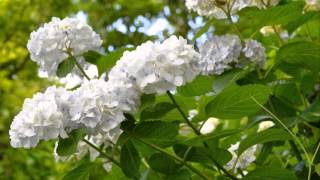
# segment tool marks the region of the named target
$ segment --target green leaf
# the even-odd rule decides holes
[[[208,116],[212,116],[217,118],[226,119],[236,119],[241,118],[245,116],[253,115],[255,113],[260,110],[260,106],[253,100],[253,98],[260,103],[263,104],[268,100],[269,95],[271,91],[269,87],[262,85],[248,85],[240,87],[234,86],[225,89],[219,94],[211,101],[207,104],[205,109]]]
[[[127,177],[132,178],[137,177],[139,176],[140,158],[139,154],[132,142],[129,140],[127,140],[125,144],[121,147],[120,160],[120,165],[123,172]]]
[[[236,82],[239,79],[243,77],[246,73],[247,72],[242,70],[236,69],[228,71],[220,75],[215,77],[214,79],[213,88],[214,92],[218,93],[222,91],[224,88],[229,86]]]
[[[149,107],[151,106],[155,103],[155,99],[156,99],[154,94],[143,94],[140,99],[141,101],[140,109],[146,109],[144,108]]]
[[[64,77],[72,71],[75,65],[75,63],[76,59],[73,57],[69,57],[69,58],[63,61],[58,65],[58,69],[57,70],[56,75],[61,78]]]
[[[201,76],[196,77],[196,79],[189,83],[183,86],[177,88],[178,93],[184,96],[188,97],[199,96],[209,92],[212,91],[213,78],[209,76],[205,76],[199,75]]]
[[[224,149],[218,148],[212,148],[208,149],[203,147],[189,147],[185,145],[179,144],[178,144],[173,147],[175,152],[179,157],[183,158],[186,157],[185,158],[185,160],[193,162],[205,163],[209,164],[212,163],[212,158],[220,164],[223,165],[230,161],[232,157],[231,153],[228,151]],[[189,154],[185,157],[186,154],[187,150]]]
[[[289,3],[285,5],[280,5],[265,9],[260,9],[256,7],[254,7],[246,8],[239,12],[240,18],[247,18],[245,19],[251,22],[251,27],[255,29],[259,29],[264,26],[271,25],[287,24],[288,22],[293,21],[302,16],[302,14],[304,3],[298,2],[292,2],[294,3]]]
[[[306,68],[312,70],[319,71],[320,69],[320,44],[315,43],[311,42],[302,41],[298,42],[295,42],[287,44],[283,46],[279,49],[277,53],[276,58],[279,62],[285,62],[291,64],[297,65],[297,69],[299,67]]]
[[[256,144],[262,144],[275,141],[284,141],[292,139],[291,135],[284,130],[282,129],[277,129],[273,128],[261,132],[254,135],[250,136],[245,139],[241,141],[238,151],[238,156],[239,156],[247,149],[252,146]]]
[[[91,172],[94,167],[94,164],[89,162],[89,163],[87,162],[80,165],[73,169],[69,172],[63,177],[63,180],[89,180],[89,177]]]
[[[103,55],[95,51],[89,51],[85,53],[84,52],[83,56],[87,62],[94,64],[98,63],[97,62]]]
[[[128,50],[129,51],[135,49],[133,48],[120,48],[116,50],[108,54],[107,54],[99,59],[96,63],[98,70],[99,76],[110,69],[116,64],[117,60],[119,60],[122,56],[124,52]]]
[[[146,121],[139,124],[138,124],[133,133],[133,135],[146,141],[150,143],[156,144],[160,146],[169,146],[175,142],[175,138],[178,134],[179,127],[179,123],[173,122],[152,121]]]
[[[177,171],[173,174],[168,175],[165,179],[168,180],[191,180],[192,178],[191,174],[188,170],[184,169],[181,169]]]
[[[181,166],[181,164],[174,161],[173,159],[162,153],[157,153],[155,154],[154,154],[149,158],[148,163],[152,169],[158,172],[160,172],[164,174],[172,174],[176,172]]]
[[[213,22],[213,18],[212,20],[210,20],[207,22],[206,23],[203,27],[201,27],[199,31],[198,30],[192,40],[192,42],[195,42],[195,40],[202,36],[202,35],[208,31]]]
[[[280,180],[296,180],[297,178],[294,173],[294,172],[289,170],[276,167],[257,167],[254,171],[250,172],[250,173],[242,179],[247,180],[273,180],[275,179]]]
[[[225,130],[217,132],[213,132],[205,135],[201,135],[187,140],[182,143],[188,145],[197,146],[202,145],[203,142],[216,140],[222,138],[236,134],[242,131],[239,129],[231,129],[229,130]]]
[[[305,13],[301,16],[300,16],[296,19],[294,21],[290,22],[284,26],[284,30],[285,29],[290,33],[294,32],[294,31],[302,25],[306,23],[310,20],[314,19],[318,14],[318,16],[320,15],[316,12],[307,12]]]
[[[162,102],[148,108],[145,108],[141,113],[140,119],[143,121],[145,120],[152,119],[157,119],[162,117],[167,113],[175,108],[175,106],[173,104],[165,102]]]
[[[76,129],[78,130],[73,130],[69,135],[69,137],[64,139],[60,138],[58,142],[57,151],[58,155],[61,156],[66,156],[71,155],[75,153],[77,149],[78,143],[85,135],[85,130],[83,129]]]

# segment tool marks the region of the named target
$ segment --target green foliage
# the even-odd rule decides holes
[[[252,146],[256,144],[262,144],[270,142],[283,141],[289,140],[293,138],[285,131],[281,129],[270,129],[259,133],[253,136],[251,136],[245,139],[241,142],[237,153],[238,153],[239,156],[247,149]]]
[[[94,167],[94,164],[92,163],[84,163],[69,171],[63,178],[63,180],[75,180],[73,179],[82,180],[88,180],[91,172]]]
[[[127,177],[131,178],[139,176],[140,157],[138,152],[133,144],[130,140],[127,140],[125,144],[122,146],[121,150],[120,161],[120,165],[123,172]]]
[[[294,173],[288,170],[275,167],[260,167],[258,168],[247,175],[244,179],[247,180],[267,180],[271,179],[286,180],[293,180],[297,179]]]
[[[58,68],[56,74],[57,76],[62,78],[63,77],[64,77],[72,71],[75,66],[76,59],[73,57],[69,57],[69,58],[65,60],[58,65]]]
[[[148,163],[152,169],[158,172],[165,174],[174,174],[181,166],[180,164],[174,161],[174,160],[167,156],[163,154],[159,153],[155,153],[149,158]]]
[[[263,105],[267,101],[270,93],[270,88],[266,86],[262,85],[247,85],[241,87],[233,86],[227,88],[218,95],[210,102],[206,106],[206,111],[209,116],[213,116],[218,118],[227,119],[234,119],[241,118],[247,115],[251,115],[255,113],[260,110],[259,104],[255,103],[254,99]]]
[[[75,153],[77,149],[79,141],[85,136],[85,132],[84,129],[76,129],[78,130],[73,130],[69,135],[69,137],[64,139],[62,138],[60,138],[58,142],[57,151],[58,155],[62,156],[66,156],[71,155]]]
[[[262,8],[251,7],[242,9],[238,14],[239,18],[236,23],[212,18],[200,17],[188,11],[183,1],[127,0],[68,1],[12,0],[2,0],[0,4],[0,80],[0,179],[115,179],[147,179],[156,180],[167,179],[171,180],[206,179],[228,179],[227,175],[240,176],[244,179],[277,179],[281,180],[302,179],[319,179],[320,173],[319,143],[320,101],[319,87],[320,77],[320,11],[308,11],[302,0],[294,1],[282,0],[278,6]],[[41,90],[49,84],[59,85],[59,82],[39,78],[37,72],[37,64],[31,61],[26,46],[31,32],[54,16],[62,17],[74,15],[80,10],[87,16],[88,23],[102,36],[105,54],[89,51],[83,55],[86,61],[97,66],[99,76],[109,71],[126,51],[134,50],[136,46],[148,40],[157,40],[167,37],[171,34],[181,35],[188,38],[197,48],[203,43],[200,39],[222,34],[238,34],[243,42],[248,38],[257,39],[266,49],[267,63],[261,70],[248,66],[242,69],[234,67],[220,75],[204,76],[200,75],[193,81],[177,89],[172,95],[176,102],[172,102],[168,95],[141,94],[141,105],[136,115],[124,114],[127,120],[121,124],[122,133],[117,142],[108,148],[96,147],[102,151],[94,162],[89,162],[88,156],[79,161],[55,162],[52,154],[53,142],[43,142],[34,150],[12,149],[9,144],[8,129],[13,118],[21,108],[24,99]],[[257,157],[248,167],[241,169],[227,167],[234,155],[227,150],[232,144],[241,143],[236,153],[238,157],[251,147],[258,144],[257,150],[253,155]],[[75,154],[79,141],[87,134],[80,128],[69,133],[69,137],[58,141],[57,152],[61,157]],[[171,27],[154,36],[142,31],[145,25],[141,18],[151,25],[158,20],[166,20]],[[68,59],[59,64],[57,73],[58,77],[65,77],[75,66],[75,59]],[[275,127],[257,133],[258,124],[266,120],[275,121]],[[101,168],[107,155],[113,157],[113,166],[109,173]],[[210,123],[211,116],[219,119],[216,124],[211,123],[212,132],[206,134],[201,131],[206,122]],[[263,35],[259,29],[266,26],[272,29],[271,35]],[[193,117],[187,115],[190,110],[197,110],[198,114]],[[127,31],[123,32],[118,29],[119,24]],[[288,31],[288,37],[281,37]]]
[[[199,96],[212,91],[213,78],[211,77],[205,76],[201,76],[201,75],[196,78],[196,79],[189,83],[183,86],[177,88],[178,93],[184,96],[188,97]]]
[[[297,65],[298,67],[305,68],[312,70],[319,71],[320,67],[320,44],[311,42],[306,42],[303,41],[299,42],[295,42],[287,44],[281,47],[277,54],[277,60],[281,62],[282,61],[291,64]]]

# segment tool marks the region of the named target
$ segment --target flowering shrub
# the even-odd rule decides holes
[[[103,50],[101,37],[88,25],[75,18],[55,19],[32,32],[27,46],[32,60],[38,64],[41,72],[61,78],[71,74],[81,76],[82,80],[81,84],[73,89],[51,86],[43,93],[37,93],[31,99],[26,99],[21,111],[13,120],[9,133],[12,147],[35,148],[40,141],[55,140],[56,144],[54,151],[55,158],[62,161],[79,160],[80,165],[65,175],[64,179],[89,178],[94,162],[100,159],[107,173],[112,173],[115,166],[120,168],[126,177],[136,179],[215,179],[219,178],[234,179],[315,179],[320,175],[319,142],[319,102],[320,36],[306,25],[308,21],[319,20],[319,2],[256,0],[186,0],[186,7],[202,16],[210,18],[190,42],[184,37],[171,36],[161,42],[148,41],[134,48],[119,49],[107,54]],[[225,23],[232,31],[224,34],[210,36],[208,30],[217,21]],[[99,76],[90,77],[87,69],[91,66],[97,66]],[[88,153],[91,161],[81,161]],[[202,43],[196,40],[201,36],[207,39]],[[102,62],[107,62],[113,65],[110,69]]]

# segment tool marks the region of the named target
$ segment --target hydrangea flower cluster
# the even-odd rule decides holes
[[[238,147],[239,149],[240,142],[236,142],[238,143],[231,145],[229,149],[227,150],[232,154],[232,158],[227,164],[227,168],[231,170],[232,168],[236,169],[241,168],[239,169],[244,169],[250,165],[256,158],[255,154],[257,150],[258,146],[259,145],[256,145],[252,146],[246,150],[238,157],[237,153]]]
[[[236,15],[238,11],[246,7],[255,6],[262,8],[268,6],[273,6],[277,4],[281,0],[186,0],[185,4],[188,9],[197,12],[200,16],[214,17],[218,19],[226,19],[227,17],[227,13],[231,15],[231,16]]]
[[[238,67],[242,67],[249,63],[258,65],[262,68],[266,60],[265,49],[262,44],[254,40],[247,40],[245,43],[245,47],[243,48],[240,40],[238,36],[232,35],[224,35],[222,36],[216,36],[211,39],[205,42],[200,48],[201,59],[200,62],[201,71],[203,75],[217,74],[217,75],[221,74],[225,71],[232,68],[233,66]],[[240,58],[241,52],[245,53],[244,54],[244,58]]]
[[[164,93],[167,91],[174,90],[177,86],[181,86],[193,80],[198,75],[200,71],[198,63],[199,61],[199,55],[190,44],[189,46],[186,40],[181,37],[171,36],[162,43],[154,43],[149,41],[139,46],[133,51],[126,51],[123,56],[109,73],[109,80],[114,81],[123,81],[122,78],[131,80],[142,92],[147,94],[156,93]]]
[[[219,74],[233,67],[242,67],[248,63],[263,66],[266,58],[264,47],[258,42],[254,40],[245,41],[244,49],[239,36],[231,35],[215,36],[212,40],[205,42],[198,52],[184,38],[172,36],[160,43],[148,41],[142,44],[132,51],[126,51],[117,63],[107,74],[106,80],[102,79],[93,79],[83,82],[79,88],[69,91],[64,88],[50,87],[43,93],[37,93],[30,99],[26,99],[21,112],[14,118],[9,132],[12,146],[16,147],[33,148],[42,140],[46,140],[62,138],[67,138],[71,131],[83,127],[87,133],[86,140],[97,146],[109,147],[110,143],[115,143],[121,132],[120,125],[125,119],[124,113],[136,114],[140,103],[140,97],[141,93],[150,94],[154,93],[161,94],[173,90],[193,80],[201,73],[206,75]],[[90,26],[74,18],[67,18],[63,19],[53,18],[52,21],[32,33],[28,45],[32,60],[40,64],[40,70],[46,72],[49,76],[54,76],[60,63],[70,57],[74,57],[81,66],[86,67],[87,63],[82,55],[90,50],[100,52],[102,42],[99,35],[93,31]],[[99,156],[99,152],[80,141],[77,152],[73,156],[81,158],[89,151],[92,161]],[[200,6],[207,11],[216,10],[216,4],[209,0],[204,1],[188,0],[187,5],[193,8]],[[213,131],[217,126],[220,120],[211,118],[203,126],[200,133],[205,134]],[[243,0],[233,3],[235,7],[242,6],[248,1]],[[247,164],[247,157],[244,152],[244,159],[242,164]],[[57,157],[57,159],[67,160],[72,157]],[[242,52],[245,59],[240,58]],[[105,166],[110,168],[108,161]],[[235,151],[233,146],[230,151]]]
[[[87,24],[83,22],[76,18],[70,18],[68,17],[61,20],[58,18],[54,17],[50,22],[45,24],[37,30],[31,33],[27,46],[31,56],[31,59],[35,62],[40,66],[40,71],[47,73],[50,76],[55,76],[56,71],[58,66],[61,62],[65,60],[71,55],[76,57],[88,51],[94,51],[101,52],[101,47],[102,41],[99,35],[93,31],[91,27]],[[78,58],[79,64],[80,62],[83,66],[85,63],[84,59]]]
[[[64,138],[68,136],[65,130],[66,122],[68,116],[64,113],[66,101],[65,102],[66,98],[69,94],[64,88],[49,87],[44,93],[38,93],[34,95],[32,99],[26,99],[23,105],[22,111],[15,117],[13,121],[9,132],[12,146],[17,147],[31,148],[36,146],[40,140],[46,140],[58,138],[59,136]]]

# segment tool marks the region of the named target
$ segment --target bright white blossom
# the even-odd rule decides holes
[[[123,79],[131,80],[141,91],[147,94],[156,93],[164,93],[169,90],[174,90],[177,86],[181,86],[193,80],[200,72],[198,67],[199,55],[190,44],[189,46],[186,40],[181,37],[172,36],[161,43],[154,43],[149,41],[139,46],[134,50],[125,52],[122,57],[112,69],[109,74],[109,80],[116,81]]]
[[[227,13],[230,8],[230,15],[233,16],[237,14],[239,10],[243,9],[243,8],[252,6],[256,6],[260,8],[263,8],[271,6],[278,4],[279,0],[226,0],[186,0],[185,4],[188,9],[196,12],[201,16],[216,17],[214,18],[221,19],[225,19],[227,18],[226,11]]]
[[[320,0],[305,0],[306,4],[305,6],[305,10],[310,11],[320,11]]]
[[[90,134],[95,134],[98,132],[102,133],[106,133],[115,127],[117,127],[124,119],[123,113],[135,113],[140,103],[140,95],[133,85],[127,81],[120,81],[122,80],[114,81],[105,81],[101,79],[94,79],[84,83],[81,87],[74,91],[70,97],[70,108],[69,112],[71,117],[71,121],[82,125],[86,127]]]
[[[250,40],[252,39],[245,41],[245,46],[243,50],[245,57],[247,57],[250,61],[252,63],[257,65],[262,68],[264,66],[266,59],[266,55],[264,46],[259,42],[255,40]]]
[[[216,129],[220,122],[219,119],[211,117],[211,118],[208,119],[203,125],[200,130],[200,133],[203,134],[208,134],[212,132]]]
[[[206,75],[211,74],[221,74],[225,71],[232,68],[231,64],[233,63],[237,63],[241,52],[242,47],[241,42],[238,36],[232,35],[224,35],[222,36],[215,36],[210,40],[206,41],[200,48],[200,52],[201,56],[200,65],[202,73],[202,74]]]
[[[71,121],[75,123],[79,124],[85,127],[89,134],[106,133],[119,125],[124,119],[123,113],[120,103],[118,99],[126,98],[126,96],[117,96],[116,92],[109,93],[109,91],[112,85],[103,80],[93,79],[93,80],[86,82],[80,87],[71,94],[70,101],[70,108],[69,112],[71,116]],[[126,95],[125,93],[121,95]]]
[[[274,126],[275,124],[271,121],[263,121],[259,123],[259,126],[257,132],[260,132],[268,129]]]
[[[17,147],[31,148],[36,146],[40,140],[46,140],[55,139],[59,137],[59,136],[63,138],[67,137],[67,133],[65,131],[65,127],[70,125],[67,122],[66,110],[67,100],[69,96],[69,92],[62,88],[57,88],[53,86],[48,88],[44,93],[36,93],[30,100],[29,98],[25,100],[23,105],[22,110],[14,119],[11,125],[9,132],[12,146]]]
[[[211,74],[220,75],[225,71],[235,67],[242,68],[248,64],[257,65],[261,68],[264,66],[266,59],[265,49],[262,44],[255,40],[250,39],[245,41],[245,47],[242,46],[241,41],[238,36],[234,35],[224,35],[222,36],[215,36],[211,39],[206,41],[199,49],[200,49],[201,60],[200,61],[201,73],[205,75],[213,75]],[[241,51],[244,54],[241,57]]]
[[[252,162],[254,162],[256,158],[255,154],[257,150],[257,145],[252,146],[246,150],[238,157],[237,153],[238,147],[239,149],[240,142],[236,142],[238,143],[231,145],[229,149],[228,150],[232,155],[233,156],[231,160],[227,163],[227,168],[231,170],[232,168],[239,169],[237,168],[244,169],[249,166]]]
[[[45,24],[37,30],[31,33],[30,38],[28,42],[27,47],[31,55],[31,59],[37,63],[40,67],[40,71],[46,72],[50,76],[54,76],[56,72],[58,65],[64,60],[68,58],[70,53],[74,56],[78,56],[90,50],[95,51],[100,51],[102,42],[99,35],[93,31],[91,27],[87,24],[78,19],[68,17],[61,20],[54,17],[50,22]],[[84,61],[77,58],[81,64],[84,64]]]
[[[287,30],[282,29],[281,26],[265,26],[260,29],[261,34],[265,36],[269,36],[276,33],[279,33],[281,39],[286,40],[289,38],[289,34]],[[274,31],[276,30],[277,32]]]

